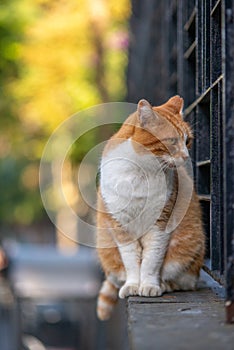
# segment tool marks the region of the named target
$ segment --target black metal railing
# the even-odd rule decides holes
[[[179,0],[175,1],[168,1],[168,8],[173,5],[177,18],[177,92],[184,96],[186,102],[185,117],[194,127],[195,140],[193,150],[193,154],[196,186],[202,207],[207,238],[207,253],[206,270],[221,283],[227,285],[227,318],[229,322],[234,322],[234,267],[233,258],[234,202],[234,155],[234,139],[233,87],[234,83],[233,74],[233,56],[234,52],[233,39],[234,33],[233,18],[234,2],[221,0],[202,0],[188,1]],[[174,13],[168,23],[173,23]],[[175,29],[171,24],[171,31]]]
[[[185,98],[185,106],[184,117],[193,126],[195,139],[192,151],[196,187],[202,207],[207,240],[206,263],[205,268],[216,280],[227,286],[228,314],[228,322],[234,322],[234,242],[234,201],[234,58],[234,0],[149,0],[151,7],[156,9],[154,15],[159,18],[150,29],[157,34],[155,39],[145,38],[147,45],[145,55],[153,50],[161,55],[155,56],[153,69],[148,68],[143,73],[147,89],[143,91],[136,81],[130,69],[128,79],[134,86],[135,91],[141,92],[141,97],[149,98],[153,104],[158,104],[174,94],[179,94]],[[139,59],[140,45],[135,45],[134,55],[130,53],[130,61],[129,66],[145,66]],[[133,1],[133,17],[138,25],[148,20],[140,14],[135,15]],[[133,90],[129,89],[129,100],[135,102],[138,97]],[[152,86],[152,77],[160,92],[152,97],[152,92],[159,91]],[[137,34],[132,26],[133,35]],[[152,72],[148,80],[148,71]],[[155,18],[151,12],[150,18]]]
[[[179,92],[184,96],[186,102],[185,117],[193,126],[195,137],[193,152],[193,158],[195,162],[195,178],[198,194],[203,208],[204,218],[207,236],[207,261],[206,265],[212,273],[215,278],[222,282],[224,281],[224,249],[223,206],[223,180],[222,176],[223,168],[223,133],[222,129],[223,111],[222,106],[224,77],[222,63],[222,36],[224,25],[222,18],[223,5],[223,1],[198,0],[196,1],[177,1],[178,6],[177,10],[180,14],[181,21],[178,25],[178,35],[183,36],[180,40],[181,45],[178,50],[180,69],[183,73],[183,83],[178,88]]]

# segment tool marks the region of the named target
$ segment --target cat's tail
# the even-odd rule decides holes
[[[99,293],[97,304],[97,314],[99,319],[104,321],[109,319],[118,299],[118,287],[117,287],[107,279],[103,282],[103,283]]]

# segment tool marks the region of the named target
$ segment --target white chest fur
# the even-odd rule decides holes
[[[133,147],[131,139],[128,139],[106,154],[101,163],[101,192],[108,210],[112,215],[121,225],[127,231],[137,235],[141,235],[149,231],[159,217],[170,193],[170,181],[168,181],[167,176],[162,170],[157,157],[152,154],[140,154],[136,153]]]

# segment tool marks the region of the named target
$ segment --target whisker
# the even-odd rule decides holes
[[[161,168],[162,171],[164,171],[168,169],[169,168],[169,164],[168,163],[164,163]]]
[[[199,125],[200,121],[197,121],[192,123],[190,122],[188,123],[191,128],[193,129],[195,126]]]

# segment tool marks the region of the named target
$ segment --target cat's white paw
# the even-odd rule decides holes
[[[163,292],[160,286],[155,284],[141,284],[139,290],[139,295],[141,296],[150,297],[161,296]]]
[[[139,285],[137,284],[131,284],[125,283],[121,288],[119,291],[119,296],[122,300],[123,299],[128,296],[138,295],[138,293]]]

